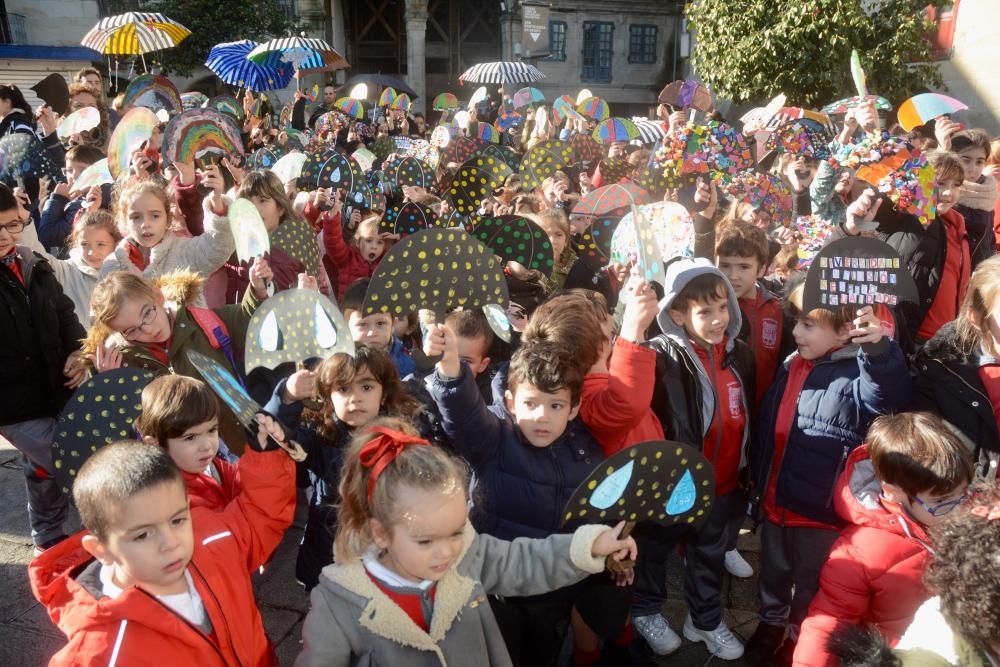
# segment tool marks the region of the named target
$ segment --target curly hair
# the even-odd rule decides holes
[[[1000,488],[990,487],[976,495],[970,503],[934,527],[932,534],[935,556],[924,578],[925,584],[940,597],[942,612],[952,629],[980,650],[991,652],[1000,634],[1000,520],[989,520],[979,514],[976,508],[980,506],[989,508],[1000,503]]]

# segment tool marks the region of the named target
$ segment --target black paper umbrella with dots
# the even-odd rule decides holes
[[[507,163],[508,155],[504,152],[500,146],[488,142],[487,145],[474,153],[469,159],[482,158],[487,159],[492,158],[501,162]]]
[[[473,156],[477,151],[481,150],[487,143],[480,140],[467,137],[463,135],[459,135],[452,138],[448,145],[441,150],[439,163],[446,165],[450,163],[463,164]]]
[[[598,271],[610,262],[612,238],[623,216],[629,211],[629,207],[621,207],[607,211],[597,216],[587,216],[591,221],[585,231],[574,239],[575,250],[579,258],[593,271]]]
[[[505,176],[501,176],[503,171],[494,172],[491,168],[480,168],[463,165],[454,176],[445,193],[445,197],[452,205],[459,215],[466,216],[475,215],[483,200],[495,190],[504,184]]]
[[[578,521],[590,523],[603,523],[651,521],[665,526],[682,525],[697,529],[708,517],[715,498],[715,480],[712,466],[702,454],[689,445],[671,441],[647,441],[624,449],[601,462],[577,488],[563,511],[563,523]]]
[[[422,230],[438,226],[439,218],[433,210],[413,202],[408,202],[404,204],[391,207],[380,222],[380,231],[399,235],[401,239]]]
[[[291,257],[303,264],[310,275],[317,276],[319,271],[321,258],[320,251],[315,233],[306,221],[295,219],[290,219],[283,222],[274,230],[270,234],[271,248],[280,248]]]
[[[438,322],[443,322],[446,312],[453,307],[480,308],[489,304],[496,304],[506,309],[509,302],[509,294],[500,263],[491,251],[480,242],[462,230],[434,228],[420,231],[409,236],[389,250],[381,261],[371,280],[362,309],[365,316],[384,311],[396,317],[426,309],[435,313]]]
[[[604,147],[599,143],[589,134],[575,133],[567,142],[572,149],[572,159],[574,163],[591,163],[600,160],[604,157],[605,153]]]
[[[599,166],[602,182],[605,185],[617,183],[630,174],[633,168],[624,158],[608,158],[601,161]]]
[[[541,186],[544,180],[553,176],[556,171],[565,170],[573,161],[573,149],[569,144],[555,140],[548,140],[531,148],[524,156],[520,164],[521,184],[525,190],[532,190]]]
[[[391,194],[392,187],[388,178],[382,170],[371,170],[367,177],[367,182],[372,189],[383,194]]]
[[[432,185],[434,178],[434,171],[426,162],[414,157],[404,157],[390,163],[387,173],[389,174],[397,189],[406,186],[413,186],[423,188],[427,188]]]
[[[551,274],[553,267],[553,249],[549,238],[545,231],[537,224],[520,216],[481,217],[474,220],[472,234],[486,245],[490,250],[504,261],[515,261],[532,270],[539,270],[547,276]]]
[[[89,456],[107,444],[136,437],[133,427],[134,422],[141,412],[141,394],[146,385],[154,379],[153,373],[131,368],[120,368],[101,373],[89,379],[77,389],[65,406],[56,425],[52,448],[55,478],[65,493],[69,494],[78,471]]]
[[[481,154],[472,157],[466,163],[462,165],[462,168],[470,168],[482,172],[488,173],[491,181],[499,183],[501,185],[506,182],[506,179],[515,172],[505,161],[494,155]]]
[[[326,359],[339,351],[354,356],[355,348],[347,322],[334,304],[317,290],[307,289],[289,289],[278,293],[264,301],[254,314],[247,329],[245,349],[245,365],[247,374],[259,367],[273,369],[283,363],[291,362],[295,363],[314,358]]]
[[[348,160],[333,148],[324,147],[308,153],[299,178],[308,184],[308,189],[325,188],[331,188],[335,189],[346,188],[350,191],[354,189],[354,173]]]
[[[285,150],[276,145],[262,147],[247,156],[247,169],[252,170],[258,170],[271,169],[278,160],[285,154]]]

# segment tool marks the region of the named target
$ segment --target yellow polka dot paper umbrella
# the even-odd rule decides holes
[[[489,304],[496,304],[505,310],[508,306],[509,294],[500,263],[493,253],[480,242],[462,230],[434,228],[412,234],[397,244],[384,256],[371,280],[362,309],[365,316],[380,312],[400,316],[426,309],[435,313],[438,322],[443,322],[446,312],[452,307],[481,308]]]
[[[549,140],[535,146],[526,153],[521,161],[520,170],[522,186],[527,190],[531,190],[541,186],[545,179],[552,176],[556,171],[565,170],[573,161],[573,149],[571,145],[557,140]]]
[[[699,527],[708,517],[715,498],[715,480],[711,465],[703,455],[691,446],[673,441],[646,441],[624,449],[601,462],[578,487],[564,509],[563,523],[614,523],[626,520],[626,534],[636,522],[648,521],[667,526]]]
[[[539,225],[523,217],[510,215],[506,216],[477,218],[473,220],[472,235],[479,239],[495,254],[505,261],[515,261],[532,270],[539,270],[547,276],[553,271],[553,250],[549,237]]]
[[[449,201],[459,214],[465,216],[475,214],[484,198],[503,185],[507,175],[513,172],[503,163],[498,164],[480,167],[467,164],[462,166],[455,175],[444,193],[444,198]]]
[[[397,157],[388,164],[384,171],[395,188],[400,189],[405,186],[413,186],[423,188],[427,188],[432,185],[434,178],[433,170],[427,163],[419,159],[408,157]]]
[[[271,247],[280,248],[291,257],[303,264],[307,272],[313,276],[318,275],[321,260],[319,246],[314,231],[308,223],[302,220],[292,219],[282,223],[270,233]]]
[[[347,322],[335,305],[318,291],[310,289],[288,289],[280,292],[264,301],[254,314],[247,329],[245,349],[245,365],[247,373],[258,367],[273,369],[286,362],[296,363],[315,358],[325,359],[336,353],[344,353],[354,356],[355,348]]]
[[[152,373],[131,368],[119,368],[95,375],[78,388],[66,404],[57,422],[52,447],[55,478],[65,493],[70,493],[76,474],[89,456],[105,445],[118,441],[135,437],[133,425],[141,410],[141,392],[154,377]]]

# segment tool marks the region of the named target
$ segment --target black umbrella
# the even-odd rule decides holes
[[[60,115],[65,115],[69,108],[69,90],[68,85],[65,79],[61,74],[53,73],[43,79],[31,87],[38,97],[51,107],[54,112]]]
[[[361,83],[372,84],[385,87],[391,87],[398,93],[404,93],[410,96],[411,100],[415,100],[419,97],[417,93],[403,81],[399,78],[387,75],[377,74],[358,74],[348,79],[343,85],[348,88]]]

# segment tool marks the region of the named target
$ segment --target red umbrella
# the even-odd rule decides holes
[[[596,217],[602,216],[615,209],[648,203],[652,203],[652,197],[649,192],[634,184],[629,183],[623,184],[616,183],[598,188],[585,195],[573,209],[573,215],[588,215]]]

